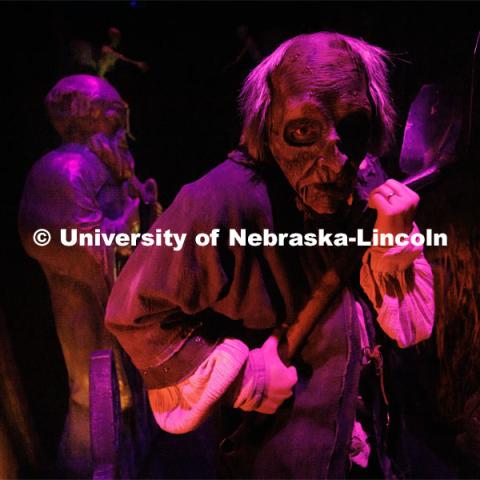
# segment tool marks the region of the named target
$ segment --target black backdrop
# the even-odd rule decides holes
[[[125,2],[43,3],[2,3],[0,7],[2,46],[2,114],[4,122],[2,144],[2,215],[3,233],[2,250],[3,282],[1,307],[5,313],[14,350],[36,426],[48,454],[53,454],[66,406],[66,376],[52,318],[46,284],[39,267],[22,252],[16,231],[16,216],[24,179],[33,162],[59,142],[43,111],[43,98],[56,81],[66,74],[73,73],[68,46],[71,40],[82,39],[98,47],[105,41],[107,28],[114,25],[124,33],[119,51],[133,58],[145,60],[151,67],[145,75],[129,65],[119,66],[109,78],[131,106],[133,131],[138,139],[132,146],[140,179],[150,175],[158,180],[161,202],[168,206],[182,184],[193,180],[223,160],[226,153],[236,145],[240,125],[235,101],[242,80],[254,63],[247,57],[228,67],[242,48],[236,31],[240,24],[247,25],[263,54],[268,54],[283,40],[295,34],[326,29],[362,37],[393,52],[396,58],[392,70],[393,93],[399,113],[399,139],[409,103],[423,83],[458,79],[465,92],[468,87],[470,63],[476,31],[480,28],[475,3],[411,2],[406,3],[322,2]]]

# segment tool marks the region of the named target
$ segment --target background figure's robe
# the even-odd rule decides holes
[[[104,221],[120,219],[125,207],[125,191],[98,157],[94,155],[84,146],[76,144],[66,144],[49,153],[36,162],[28,176],[20,205],[19,227],[22,243],[27,253],[39,262],[47,278],[58,337],[60,341],[68,373],[70,389],[69,409],[60,446],[59,468],[67,473],[85,476],[91,473],[91,463],[89,417],[89,359],[92,352],[99,349],[117,349],[115,339],[104,327],[104,315],[109,293],[114,281],[115,255],[113,247],[79,246],[68,247],[60,245],[59,232],[61,228],[76,228],[80,232],[93,232],[97,227],[104,231]],[[32,240],[33,232],[40,228],[49,230],[53,238],[48,246],[38,247]],[[129,394],[121,368],[117,368],[121,379],[120,385],[123,407],[129,403]],[[121,364],[117,357],[117,367]]]

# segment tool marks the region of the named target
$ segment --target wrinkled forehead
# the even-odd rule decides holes
[[[272,76],[272,85],[274,92],[274,97],[286,98],[292,96],[311,96],[323,101],[333,98],[352,96],[366,98],[366,76],[362,65],[355,57],[344,40],[329,36],[318,35],[297,38],[288,49],[281,63]]]

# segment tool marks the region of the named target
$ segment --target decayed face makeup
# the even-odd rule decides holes
[[[272,79],[273,98],[270,112],[269,147],[274,158],[290,183],[305,204],[319,214],[332,214],[350,202],[357,168],[367,152],[370,134],[370,122],[372,114],[364,75],[346,52],[323,45],[308,45],[296,49],[289,55]]]

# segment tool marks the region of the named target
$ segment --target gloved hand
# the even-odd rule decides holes
[[[246,411],[255,411],[266,414],[273,414],[285,400],[292,395],[294,386],[297,382],[298,378],[296,368],[292,366],[288,367],[283,363],[278,354],[278,336],[272,335],[265,342],[261,348],[250,351],[245,370],[240,391],[234,406]]]
[[[265,393],[262,401],[256,411],[267,414],[273,414],[283,402],[293,394],[293,386],[297,383],[298,379],[296,368],[292,366],[288,367],[281,360],[278,353],[278,346],[279,340],[277,336],[271,335],[266,341],[260,349],[263,354],[265,365]]]

